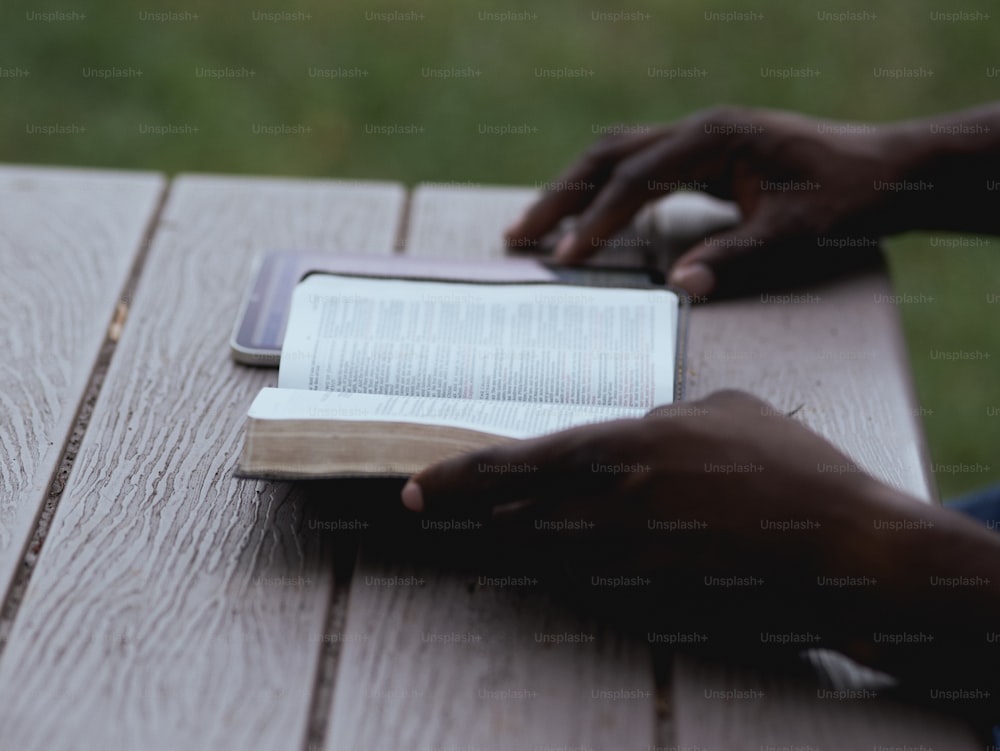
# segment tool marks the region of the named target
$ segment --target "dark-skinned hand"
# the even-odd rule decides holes
[[[643,418],[583,426],[539,438],[511,442],[444,461],[415,475],[403,490],[403,502],[411,510],[438,518],[482,518],[491,512],[493,531],[506,546],[542,555],[568,573],[568,582],[599,608],[626,607],[645,622],[672,633],[702,634],[701,648],[741,654],[819,647],[841,650],[862,661],[902,674],[917,669],[921,678],[988,663],[959,654],[963,649],[988,650],[980,634],[997,614],[1000,571],[993,585],[971,592],[928,586],[934,577],[983,572],[988,561],[1000,561],[998,537],[958,514],[915,500],[873,478],[821,437],[749,394],[719,391],[700,401],[657,408]],[[933,644],[886,644],[874,635],[922,629],[938,635]]]
[[[679,189],[693,189],[736,202],[743,218],[739,225],[711,236],[690,248],[674,263],[669,281],[698,298],[812,281],[873,262],[880,236],[917,228],[998,231],[994,197],[984,186],[1000,165],[1000,110],[994,105],[940,118],[879,126],[826,121],[784,111],[724,107],[698,112],[672,124],[604,137],[582,155],[506,233],[511,247],[531,247],[568,217],[577,217],[575,227],[556,246],[556,261],[578,264],[594,254],[648,202]]]

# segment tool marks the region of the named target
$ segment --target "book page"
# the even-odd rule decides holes
[[[548,284],[477,284],[360,278],[331,275],[311,275],[295,288],[281,359],[278,385],[283,388],[448,398],[648,408],[673,401],[677,297],[669,291],[588,287]]]
[[[412,396],[389,396],[369,394],[264,388],[250,407],[249,418],[258,419],[295,420],[339,420],[369,422],[402,422],[465,428],[520,439],[542,435],[575,426],[621,418],[640,418],[647,412],[643,409],[623,409],[615,407],[548,404],[530,404],[518,402],[488,401]]]

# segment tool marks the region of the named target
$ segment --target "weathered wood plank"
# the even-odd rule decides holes
[[[275,371],[245,369],[229,361],[228,338],[254,253],[288,247],[357,253],[390,253],[405,194],[397,185],[186,176],[175,182],[106,383],[0,665],[0,721],[5,746],[22,749],[177,749],[181,748],[250,749],[295,748],[304,742],[325,619],[332,589],[331,547],[321,533],[310,532],[301,489],[286,485],[232,480],[247,407],[259,388],[276,382]]]
[[[0,167],[0,360],[0,595],[7,592],[23,557],[58,464],[114,312],[163,189],[164,181],[158,174],[8,166]]]
[[[363,549],[351,586],[345,633],[365,635],[343,644],[326,748],[333,751],[387,748],[504,750],[546,748],[649,749],[655,744],[655,686],[648,645],[596,627],[555,604],[539,587],[476,586],[475,578],[407,562],[404,557]],[[430,256],[483,257],[500,253],[499,230],[515,218],[534,192],[525,190],[424,187],[416,191],[411,206],[407,253]],[[582,635],[581,641],[554,645],[544,635]]]
[[[692,311],[689,344],[688,394],[693,400],[721,388],[740,388],[753,393],[787,412],[801,406],[795,417],[836,445],[872,474],[920,498],[930,500],[933,484],[928,482],[925,447],[897,310],[887,277],[880,271],[784,294],[770,294],[697,306]]]
[[[502,231],[521,214],[540,194],[532,188],[504,186],[454,186],[446,184],[425,184],[416,186],[412,194],[406,249],[407,254],[445,258],[497,258],[509,253],[502,239]],[[651,245],[636,242],[635,233],[629,228],[622,235],[611,240],[608,247],[599,248],[593,257],[593,263],[626,266],[642,265]],[[538,250],[524,249],[522,255],[535,256]]]
[[[444,258],[490,258],[506,255],[501,232],[536,198],[537,192],[529,188],[489,186],[453,186],[445,184],[417,185],[411,194],[405,253]]]
[[[645,749],[652,746],[656,695],[646,644],[627,640],[559,606],[530,578],[522,585],[506,586],[503,576],[464,576],[401,562],[364,549],[351,585],[345,634],[349,637],[342,650],[326,749],[341,750],[383,748],[459,748],[486,751],[546,748]],[[511,574],[516,583],[525,575]]]

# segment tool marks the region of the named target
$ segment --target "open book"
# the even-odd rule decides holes
[[[238,475],[286,479],[363,475],[409,475],[443,458],[504,441],[532,437],[587,423],[644,416],[652,407],[673,402],[681,392],[681,299],[670,290],[591,287],[543,283],[497,283],[406,280],[313,273],[295,287],[281,355],[278,388],[264,388],[250,408]]]

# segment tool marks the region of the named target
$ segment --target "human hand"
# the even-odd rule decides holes
[[[680,189],[696,189],[737,203],[743,218],[738,226],[711,236],[686,251],[673,266],[670,282],[697,297],[818,279],[869,262],[878,247],[877,236],[902,230],[907,224],[904,195],[889,188],[901,180],[906,143],[906,129],[830,122],[787,112],[725,107],[699,112],[672,124],[636,133],[609,136],[595,143],[506,233],[508,243],[517,247],[531,246],[567,216],[578,215],[576,227],[560,241],[555,251],[558,262],[577,263],[593,255],[609,236],[623,227],[646,202]]]
[[[678,640],[674,645],[739,659],[770,661],[777,656],[817,647],[840,650],[857,660],[899,676],[912,687],[970,686],[983,688],[986,698],[960,710],[995,717],[1000,661],[989,637],[1000,617],[1000,537],[962,515],[913,499],[871,477],[825,440],[751,395],[731,391],[716,393],[700,401],[657,408],[644,418],[584,426],[531,440],[515,441],[441,462],[418,473],[403,489],[404,506],[431,516],[481,518],[492,510],[492,543],[562,569],[585,603],[631,624],[651,627]]]
[[[719,392],[701,401],[655,409],[646,418],[583,426],[536,439],[512,442],[445,461],[420,472],[403,491],[405,505],[433,516],[481,517],[492,509],[498,536],[512,548],[540,552],[572,573],[576,585],[589,586],[588,599],[608,605],[625,588],[628,605],[647,609],[645,615],[674,629],[710,635],[711,647],[731,649],[818,646],[846,648],[857,628],[871,632],[871,622],[858,616],[859,596],[884,597],[876,588],[817,587],[817,577],[880,577],[886,551],[873,529],[872,518],[900,519],[922,507],[869,476],[826,441],[758,399],[739,392]],[[787,642],[788,633],[817,635],[816,643]],[[775,642],[761,640],[761,634],[775,634]]]

